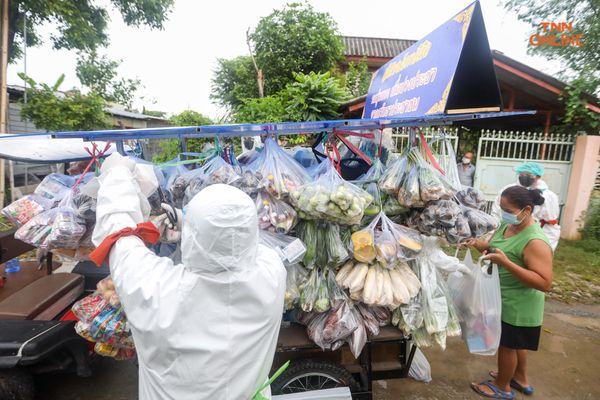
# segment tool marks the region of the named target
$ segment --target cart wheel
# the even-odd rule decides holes
[[[34,385],[32,377],[27,371],[16,369],[12,369],[8,370],[0,370],[0,399],[15,400],[34,400]]]
[[[356,391],[358,386],[355,380],[347,370],[339,365],[327,361],[309,360],[301,360],[291,363],[290,367],[271,384],[271,389],[273,394],[285,394],[302,392],[348,386],[351,391]]]

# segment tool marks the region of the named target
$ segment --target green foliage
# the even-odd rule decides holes
[[[109,42],[108,34],[106,30],[109,19],[109,10],[116,9],[120,14],[127,25],[136,27],[144,25],[154,29],[162,29],[173,6],[174,0],[112,0],[108,1],[92,0],[48,0],[44,1],[36,0],[12,0],[9,6],[9,54],[12,61],[19,59],[21,55],[23,36],[23,18],[27,13],[27,46],[35,46],[41,44],[42,40],[38,30],[47,23],[56,25],[58,32],[49,37],[55,49],[79,50],[86,53],[90,53],[98,48],[107,46]]]
[[[170,118],[170,121],[173,126],[194,126],[209,125],[213,123],[211,119],[198,112],[191,110],[185,110],[178,114],[174,115]],[[162,163],[173,159],[178,156],[181,151],[181,146],[180,141],[176,139],[162,141],[160,144],[161,152],[153,157],[154,162]],[[191,138],[193,139],[186,139],[186,149],[190,152],[202,152],[205,145],[213,140],[209,139]]]
[[[214,72],[214,75],[211,81],[211,92],[210,97],[213,101],[222,106],[230,106],[234,108],[243,104],[245,99],[259,97],[258,87],[255,70],[250,56],[240,56],[230,60],[222,59],[217,60],[218,65]]]
[[[582,232],[584,239],[596,241],[600,245],[600,195],[598,194],[594,197],[592,197],[585,220],[585,224]],[[600,254],[600,246],[597,246],[595,251]]]
[[[32,79],[21,74],[21,78],[26,79],[31,88],[27,88],[28,102],[22,105],[21,116],[35,124],[36,127],[50,131],[94,130],[110,127],[105,111],[105,101],[97,94],[93,92],[86,96],[77,90],[72,90],[64,94],[56,92],[64,79],[64,75],[61,75],[54,85],[38,84]]]
[[[368,70],[368,66],[365,59],[363,59],[358,63],[350,62],[345,77],[345,87],[349,94],[354,98],[367,94],[371,81],[371,74]]]
[[[99,57],[94,50],[90,54],[80,53],[77,63],[76,70],[77,76],[82,84],[98,94],[107,101],[123,105],[130,109],[137,93],[141,83],[139,79],[127,79],[118,77],[117,69],[122,62],[111,60],[104,56]]]
[[[239,106],[234,115],[235,122],[240,123],[254,123],[277,122],[282,122],[288,120],[283,98],[281,95],[275,95],[262,98],[249,99],[245,99],[240,107]]]
[[[560,130],[564,130],[570,132],[574,130],[583,130],[590,134],[598,133],[600,126],[600,114],[586,108],[588,101],[585,97],[587,93],[594,93],[594,82],[589,81],[586,77],[581,77],[572,81],[561,94],[560,99],[565,103],[565,114],[562,120],[562,126],[558,127]]]
[[[332,77],[329,72],[323,73],[311,72],[307,74],[299,73],[295,75],[295,82],[288,85],[284,92],[284,97],[286,101],[286,110],[289,121],[311,121],[335,119],[340,117],[340,106],[344,100],[348,99],[348,94],[336,79]]]
[[[343,57],[343,46],[337,30],[337,25],[329,14],[316,12],[310,4],[304,3],[291,3],[261,19],[250,37],[253,42],[258,66],[263,70],[265,79],[265,94],[274,94],[285,88],[287,84],[294,81],[294,73],[325,72],[330,70]]]
[[[144,107],[142,111],[142,114],[152,116],[154,117],[165,118],[167,114],[167,112],[155,110],[149,110]]]

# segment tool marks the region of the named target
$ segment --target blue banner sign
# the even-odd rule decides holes
[[[441,114],[446,111],[451,92],[459,89],[453,83],[459,65],[472,61],[461,56],[466,45],[476,47],[478,52],[482,48],[488,52],[480,55],[482,60],[471,60],[476,63],[481,61],[485,64],[487,73],[484,80],[495,87],[497,93],[497,85],[479,3],[474,2],[428,35],[382,66],[374,75],[367,95],[363,117],[370,118],[402,117]],[[491,101],[486,101],[485,106],[498,105],[500,96],[498,92]],[[465,100],[464,96],[454,96],[461,106],[473,103]],[[477,19],[477,24],[472,24],[473,19]]]

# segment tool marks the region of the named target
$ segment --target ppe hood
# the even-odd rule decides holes
[[[235,272],[242,271],[255,264],[258,242],[258,220],[255,205],[251,198],[240,190],[227,185],[215,184],[204,189],[192,198],[185,213],[182,230],[182,261],[185,267],[193,272],[215,274],[226,271]]]

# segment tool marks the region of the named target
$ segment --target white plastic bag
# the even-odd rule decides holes
[[[422,352],[419,348],[417,348],[412,361],[409,371],[408,376],[418,381],[422,381],[427,383],[432,380],[431,373],[431,366]]]
[[[462,263],[469,269],[470,273],[455,272],[449,275],[447,284],[460,318],[463,339],[472,354],[495,355],[499,345],[501,332],[501,300],[498,270],[497,266],[491,264],[482,266],[480,260],[475,264],[469,251],[468,251]]]

